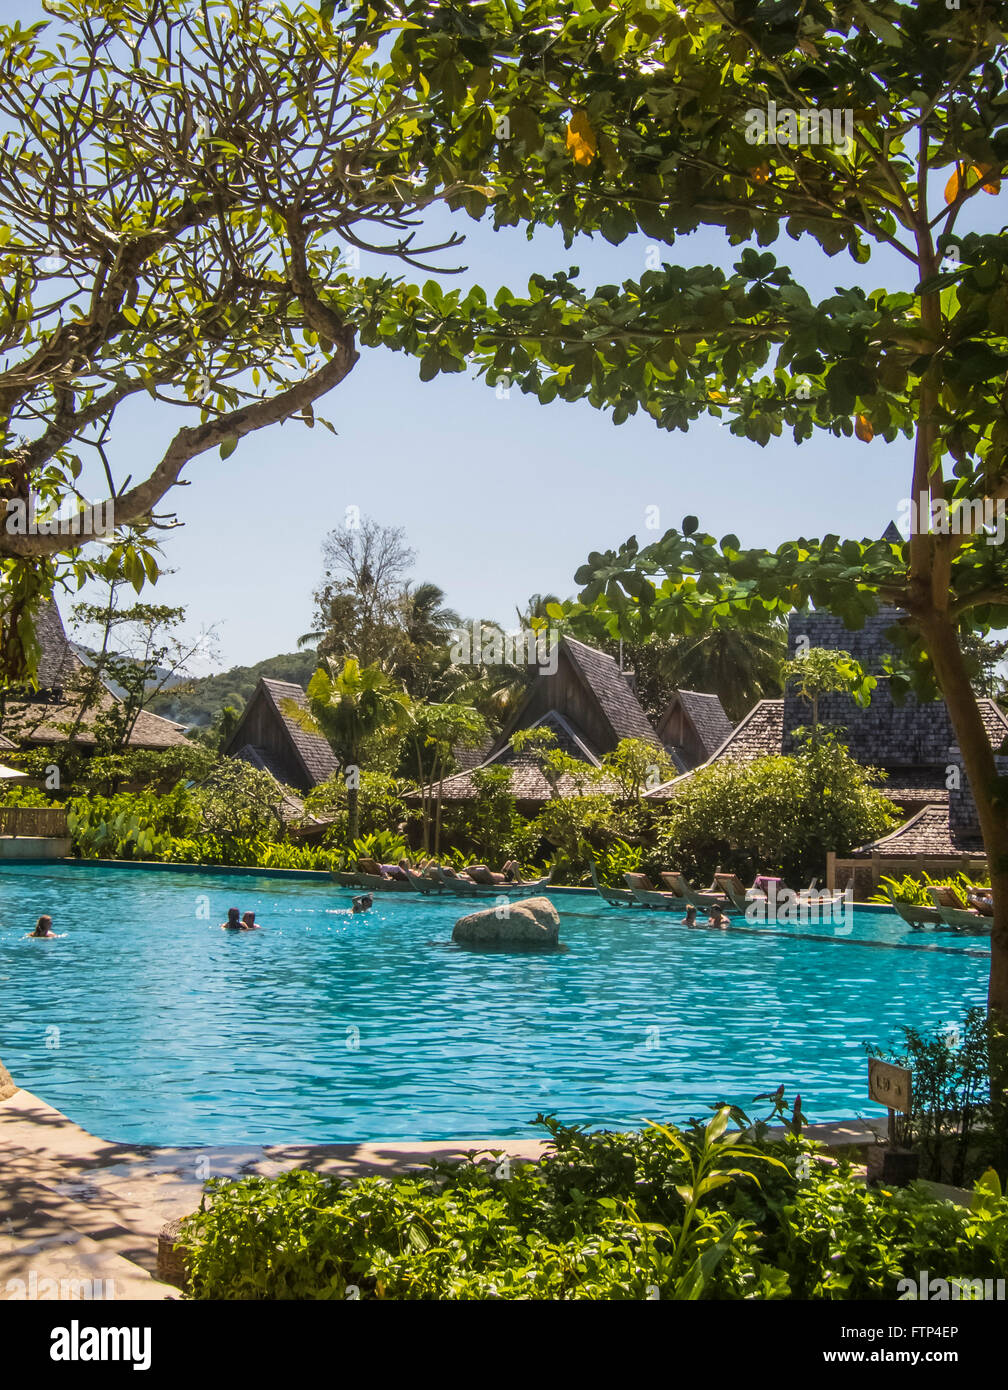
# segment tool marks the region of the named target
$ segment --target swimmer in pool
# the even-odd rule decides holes
[[[242,916],[242,929],[247,930],[252,930],[261,929],[261,926],[255,922],[255,915],[254,911],[247,911]]]
[[[29,937],[36,938],[55,938],[56,934],[52,929],[52,918],[48,915],[41,915],[38,919],[36,927],[33,932],[29,933]]]
[[[228,921],[221,924],[221,929],[238,931],[243,929],[243,926],[238,908],[228,908]]]
[[[723,913],[721,908],[718,904],[714,904],[710,910],[710,914],[707,921],[707,925],[714,928],[727,929],[728,925],[728,919]]]
[[[353,898],[352,903],[352,913],[355,914],[367,911],[373,905],[373,898],[371,894],[366,894]]]

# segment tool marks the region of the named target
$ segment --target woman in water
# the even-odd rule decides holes
[[[56,934],[52,929],[52,918],[48,915],[41,915],[38,919],[36,927],[33,932],[27,934],[32,938],[55,938]]]

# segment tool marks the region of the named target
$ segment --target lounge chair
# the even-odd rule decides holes
[[[547,886],[551,878],[551,873],[533,881],[506,880],[489,884],[476,882],[467,876],[457,874],[454,870],[441,867],[440,872],[442,884],[448,891],[464,897],[495,897],[517,892],[528,894],[533,893]]]
[[[636,904],[647,908],[668,911],[684,911],[687,905],[685,899],[675,893],[657,890],[648,877],[641,873],[625,872],[624,878]]]
[[[358,877],[363,886],[373,891],[386,892],[390,891],[409,892],[416,891],[403,870],[399,870],[400,876],[393,876],[386,872],[382,865],[369,858],[360,858],[358,862]]]
[[[674,871],[661,872],[661,879],[668,889],[682,900],[683,906],[692,906],[699,911],[706,911],[714,905],[719,905],[724,909],[727,905],[725,894],[719,891],[713,886],[704,890],[695,889],[681,873]]]
[[[970,908],[963,908],[957,893],[953,889],[946,887],[938,887],[931,885],[928,891],[943,923],[952,930],[989,934],[991,930],[991,919]]]
[[[628,889],[610,888],[602,885],[598,878],[595,862],[591,858],[590,867],[592,881],[596,891],[612,906],[626,907],[633,905],[633,893]]]
[[[765,905],[766,895],[756,889],[747,889],[738,876],[733,873],[715,872],[714,881],[724,894],[730,906],[744,915],[751,902],[762,899]]]

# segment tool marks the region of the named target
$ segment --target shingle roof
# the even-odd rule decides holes
[[[329,743],[321,733],[316,733],[304,727],[292,714],[289,707],[293,704],[307,713],[309,709],[307,698],[303,689],[295,683],[261,678],[260,685],[286,728],[297,754],[313,784],[318,786],[339,770],[339,762]]]
[[[565,635],[560,641],[595,698],[613,733],[615,742],[625,738],[636,738],[661,747],[660,741],[634,691],[626,674],[620,671],[618,664],[611,656]]]
[[[715,694],[678,690],[673,699],[678,698],[683,710],[695,729],[707,757],[712,756],[730,736],[734,726],[722,707],[719,697]]]
[[[298,819],[304,815],[304,802],[298,797],[284,784],[281,771],[265,750],[257,748],[250,744],[246,744],[231,756],[269,774],[278,783],[281,793],[281,814],[284,821]]]
[[[464,770],[444,780],[441,789],[442,801],[465,801],[475,799],[479,794],[472,772],[486,768],[505,767],[510,775],[510,794],[519,802],[546,803],[552,794],[550,786],[532,753],[526,749],[517,753],[509,743],[475,769]],[[527,727],[543,727],[551,729],[556,737],[556,747],[596,769],[601,762],[572,722],[555,710],[551,710]],[[558,786],[561,796],[577,796],[579,789],[576,779],[566,774],[560,778]],[[611,795],[620,795],[618,783],[604,777],[599,784],[584,789]],[[420,792],[410,792],[403,799],[409,802],[420,801]],[[437,793],[437,787],[426,787],[427,796]]]
[[[948,856],[969,853],[983,854],[983,843],[977,834],[959,834],[950,826],[948,805],[929,805],[924,807],[895,830],[856,850],[850,857],[865,858],[876,852],[887,858],[926,856]]]
[[[9,703],[5,714],[5,727],[21,744],[46,745],[65,743],[68,737],[68,727],[76,723],[79,706],[70,702],[29,701]],[[183,726],[146,711],[140,711],[128,742],[129,748],[159,750],[186,745],[189,741]],[[85,747],[95,746],[94,726],[97,716],[117,703],[111,693],[106,690],[100,694],[95,708],[86,712],[81,720],[74,741]]]
[[[783,725],[783,699],[765,699],[758,702],[731,732],[723,743],[707,761],[679,777],[663,784],[646,794],[646,798],[667,799],[676,796],[688,780],[703,768],[722,761],[745,763],[760,757],[780,754]]]
[[[51,600],[40,603],[33,614],[36,635],[40,648],[40,654],[37,675],[38,687],[44,691],[62,688],[71,676],[82,669],[82,664],[69,644],[57,605]]]

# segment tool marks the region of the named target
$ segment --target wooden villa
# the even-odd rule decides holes
[[[54,601],[41,604],[35,616],[36,633],[40,648],[36,690],[24,690],[8,697],[3,713],[3,748],[24,750],[51,748],[55,751],[72,740],[74,746],[86,752],[93,751],[96,743],[95,725],[99,716],[119,703],[115,694],[102,681],[93,707],[81,714],[81,683],[88,669],[68,641],[60,614]],[[129,749],[166,751],[189,742],[183,726],[144,710],[138,716],[128,741]]]
[[[320,734],[304,728],[293,715],[291,706],[307,712],[308,704],[304,690],[295,683],[261,677],[222,753],[226,756],[237,758],[270,773],[283,786],[306,792],[324,782],[339,770],[339,762],[327,740]]]
[[[856,761],[881,770],[880,789],[908,819],[903,826],[856,853],[868,861],[884,852],[886,860],[920,866],[925,856],[929,862],[975,859],[983,853],[975,804],[959,758],[953,727],[944,700],[922,702],[911,694],[897,704],[882,669],[883,658],[896,650],[888,634],[900,622],[900,611],[888,607],[867,620],[862,629],[850,630],[838,619],[824,613],[797,613],[789,621],[789,652],[794,656],[801,636],[813,647],[848,650],[878,681],[869,706],[862,709],[847,695],[833,694],[819,698],[819,722],[837,727]],[[782,698],[760,700],[701,767],[727,762],[749,762],[758,757],[795,751],[797,730],[810,725],[810,706],[795,693]],[[993,748],[1008,747],[1008,718],[991,698],[979,700],[981,714]],[[675,797],[697,768],[648,793],[655,799]],[[1003,771],[1008,772],[1007,757],[997,759]]]
[[[670,702],[656,722],[656,731],[671,759],[680,771],[687,771],[710,759],[732,733],[733,725],[723,708],[718,695],[684,690],[675,690]]]
[[[613,657],[565,635],[559,639],[556,672],[540,672],[519,708],[484,753],[478,769],[503,767],[510,773],[510,789],[520,811],[532,815],[551,797],[551,788],[530,751],[516,752],[510,742],[516,731],[544,727],[555,733],[556,747],[593,768],[599,767],[605,754],[614,750],[623,738],[636,738],[655,747],[656,754],[663,749],[662,741],[636,696],[633,674],[621,669]],[[472,773],[478,768],[471,766],[443,780],[440,798],[447,803],[475,800],[479,792]],[[561,795],[576,793],[575,779],[565,776],[557,787]],[[617,785],[603,783],[600,789],[615,794]],[[420,803],[421,793],[407,795],[407,802]],[[437,788],[427,788],[427,795],[436,795]]]

